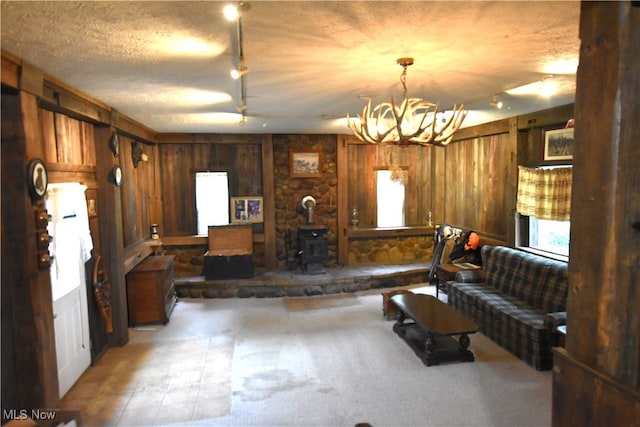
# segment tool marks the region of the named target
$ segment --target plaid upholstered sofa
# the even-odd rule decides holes
[[[553,344],[552,332],[545,322],[545,316],[550,313],[565,312],[568,288],[567,264],[504,246],[483,246],[481,250],[484,270],[470,270],[457,272],[454,282],[448,282],[448,303],[456,309],[476,321],[480,326],[480,331],[498,344],[538,370],[552,369],[553,361],[551,348]]]

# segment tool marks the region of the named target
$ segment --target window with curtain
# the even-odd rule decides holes
[[[538,251],[546,252],[567,257],[569,253],[570,221],[572,167],[552,167],[530,168],[519,166],[516,210],[526,222],[526,226],[519,230],[520,245]]]

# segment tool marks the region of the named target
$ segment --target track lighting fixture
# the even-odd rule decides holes
[[[223,10],[223,12],[226,18],[231,21],[236,21],[237,29],[237,59],[240,67],[231,70],[230,75],[235,80],[240,80],[240,103],[237,107],[237,111],[241,114],[241,119],[238,125],[243,126],[247,120],[246,86],[245,75],[248,73],[249,69],[245,64],[243,46],[242,13],[249,11],[251,8],[249,3],[245,2],[239,2],[234,4],[226,6]]]
[[[498,109],[502,109],[503,105],[503,102],[499,100],[498,99],[497,94],[494,94],[491,103],[490,101],[490,106],[494,107]]]
[[[248,73],[249,70],[247,66],[242,65],[238,68],[235,68],[231,70],[230,74],[233,79],[236,80]]]

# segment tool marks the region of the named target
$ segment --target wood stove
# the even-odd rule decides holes
[[[300,256],[301,267],[304,274],[324,274],[324,266],[328,258],[328,248],[327,227],[313,224],[302,225],[298,229],[298,248]]]

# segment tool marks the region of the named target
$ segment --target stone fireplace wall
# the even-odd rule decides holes
[[[433,256],[434,244],[433,235],[419,236],[389,238],[367,239],[352,239],[349,243],[349,265],[382,264],[419,263],[429,264]]]
[[[275,211],[278,267],[286,267],[287,259],[287,233],[290,233],[294,245],[298,226],[306,224],[306,214],[301,204],[303,197],[309,195],[315,198],[316,204],[314,215],[314,224],[328,227],[328,259],[327,266],[335,266],[337,262],[337,181],[336,158],[337,139],[336,135],[273,135],[274,155]],[[315,178],[290,178],[290,149],[300,150],[309,149],[322,150],[322,176]]]

